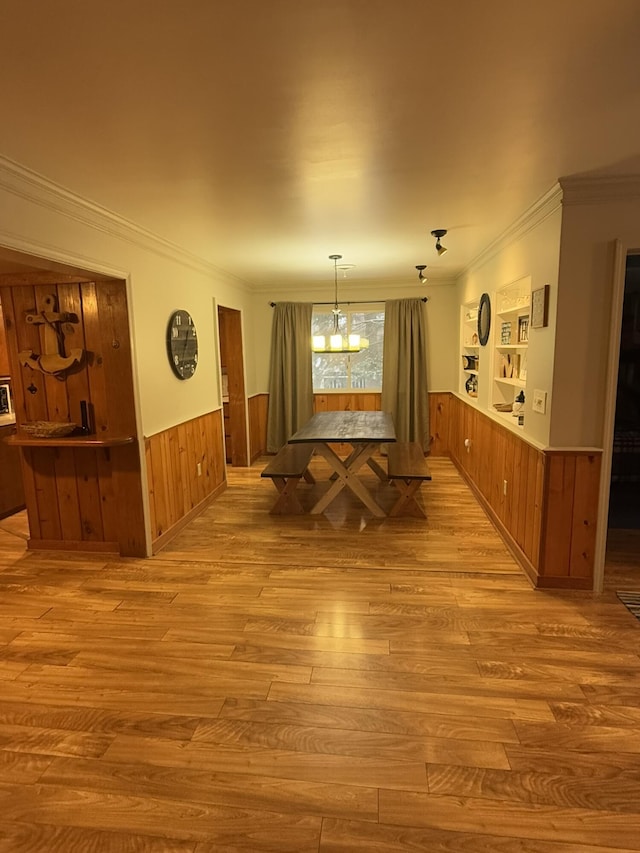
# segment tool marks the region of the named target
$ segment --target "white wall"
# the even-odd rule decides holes
[[[493,373],[493,349],[500,325],[495,316],[495,291],[520,279],[530,277],[531,289],[537,289],[546,284],[550,284],[549,322],[546,328],[530,329],[527,357],[527,378],[524,427],[521,435],[544,447],[550,443],[551,409],[554,403],[553,383],[554,341],[562,213],[558,193],[537,204],[535,212],[528,214],[511,234],[498,241],[494,249],[483,254],[458,281],[458,305],[477,299],[485,292],[491,296],[492,318],[489,342],[480,352],[480,371],[477,404],[483,411],[492,412],[491,390]],[[532,411],[531,405],[533,388],[547,392],[547,409],[544,415]]]
[[[624,179],[566,179],[561,181],[565,195],[560,263],[557,334],[555,342],[554,401],[550,440],[557,446],[589,446],[602,447],[608,350],[613,279],[614,240],[619,240],[626,252],[640,250],[640,177],[628,176]]]
[[[215,302],[242,311],[245,328],[253,329],[252,299],[243,284],[135,226],[9,161],[0,160],[0,245],[90,271],[113,275],[128,280],[135,369],[142,431],[148,436],[220,406]],[[179,308],[187,310],[193,317],[198,332],[199,362],[195,375],[187,381],[179,380],[172,372],[166,352],[166,329],[171,312]],[[254,350],[245,339],[247,392],[252,394],[255,384]]]
[[[455,285],[451,282],[422,285],[366,283],[354,285],[341,281],[339,285],[339,302],[358,301],[383,301],[387,299],[418,298],[429,297],[425,307],[427,330],[428,385],[430,391],[448,391],[455,388],[458,345],[457,331],[458,305]],[[268,392],[271,331],[273,310],[268,303],[282,301],[306,301],[325,302],[333,300],[333,282],[326,286],[303,289],[298,291],[270,289],[268,293],[259,293],[254,296],[253,314],[255,321],[253,341],[256,349],[256,388]]]

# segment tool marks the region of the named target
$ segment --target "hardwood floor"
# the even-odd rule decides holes
[[[92,555],[25,552],[25,518],[21,515],[0,521],[0,847],[1,853],[259,853],[444,852],[455,853],[608,853],[640,850],[640,624],[615,597],[615,588],[639,588],[628,538],[612,557],[605,594],[533,591],[448,459],[430,459],[433,480],[420,493],[428,518],[374,519],[344,493],[323,517],[269,515],[277,491],[258,475],[264,462],[249,469],[229,469],[229,489],[154,559],[115,559]],[[312,500],[327,473],[323,461],[312,462],[318,485],[300,487],[302,502]],[[391,486],[379,487],[378,500],[393,504]]]

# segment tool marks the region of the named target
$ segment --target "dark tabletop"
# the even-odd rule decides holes
[[[396,441],[395,430],[391,414],[386,412],[374,411],[353,412],[349,411],[318,412],[299,430],[289,439],[290,443],[344,442],[353,444],[358,443],[380,442],[384,443]]]

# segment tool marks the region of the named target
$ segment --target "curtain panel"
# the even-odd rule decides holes
[[[414,299],[392,300],[385,302],[385,320],[383,354],[383,376],[381,400],[383,410],[392,413],[398,441],[416,441],[426,452],[429,448],[429,414],[427,381],[426,328],[424,304],[420,298]]]
[[[279,303],[275,306],[272,331],[268,411],[267,420],[267,452],[276,453],[288,440],[313,415],[313,397],[311,331],[313,305],[309,303]]]

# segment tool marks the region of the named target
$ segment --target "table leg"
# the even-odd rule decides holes
[[[318,514],[324,511],[341,491],[347,486],[367,507],[375,517],[385,517],[385,513],[359,478],[355,472],[368,461],[377,448],[377,443],[357,445],[349,456],[346,465],[327,444],[316,444],[316,452],[327,460],[336,473],[337,478],[312,509],[310,514]]]

